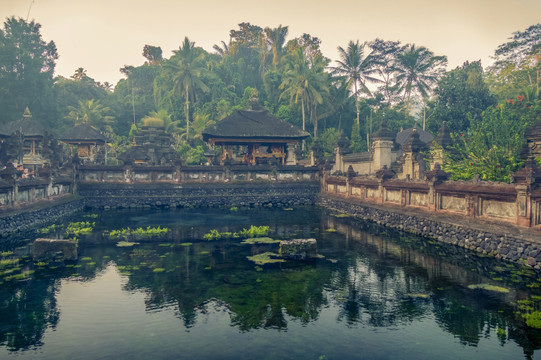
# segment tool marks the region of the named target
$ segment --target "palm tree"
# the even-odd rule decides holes
[[[114,117],[106,115],[110,110],[108,107],[105,107],[99,103],[99,100],[91,99],[93,100],[78,100],[78,107],[68,106],[69,114],[64,118],[74,121],[75,124],[88,124],[96,126],[98,128],[102,129],[112,121]]]
[[[213,44],[213,48],[219,56],[223,58],[224,57],[229,54],[229,50],[230,42],[229,45],[227,44],[223,41],[221,41],[221,46],[215,44],[214,46]]]
[[[167,74],[171,77],[173,84],[173,93],[182,93],[185,103],[186,131],[188,140],[190,133],[190,99],[194,100],[195,94],[195,90],[199,89],[205,92],[208,92],[208,87],[201,79],[202,75],[205,70],[203,62],[205,54],[203,50],[195,47],[195,43],[190,41],[186,36],[179,50],[174,51],[174,55],[170,60],[165,63],[164,68]]]
[[[74,75],[71,76],[72,79],[77,80],[81,80],[87,77],[87,71],[82,67],[80,67],[76,69]]]
[[[380,80],[372,76],[376,71],[377,60],[371,53],[365,56],[364,51],[366,43],[359,44],[359,41],[350,41],[346,50],[338,46],[340,60],[337,61],[338,66],[331,68],[333,74],[338,75],[345,76],[348,81],[347,86],[353,93],[355,99],[357,115],[356,119],[357,125],[360,125],[360,111],[359,98],[361,91],[370,95],[370,91],[367,86],[366,82],[380,82]]]
[[[431,91],[431,86],[435,84],[444,72],[447,61],[447,56],[436,56],[425,47],[416,47],[414,43],[405,46],[401,52],[397,55],[394,70],[397,75],[395,79],[400,92],[403,92],[402,100],[406,102],[406,108],[408,108],[410,103],[411,95],[415,92],[419,93],[424,100]]]
[[[156,118],[162,120],[164,123],[164,128],[166,132],[173,133],[173,134],[178,133],[180,129],[179,128],[180,121],[178,120],[174,121],[171,119],[171,115],[169,114],[167,110],[161,109],[157,111],[153,111],[149,112],[149,115],[142,119],[143,123],[145,119],[150,118]]]
[[[306,108],[310,111],[311,118],[314,123],[314,136],[317,137],[317,105],[323,103],[323,98],[322,94],[327,90],[326,85],[326,75],[323,71],[325,64],[324,60],[315,61],[316,65],[310,67],[308,62],[304,55],[303,49],[299,48],[287,57],[286,68],[283,80],[279,87],[283,91],[279,97],[289,96],[291,104],[301,102],[302,125],[302,129],[306,130]]]
[[[282,27],[284,26],[280,25],[278,27],[273,29],[268,27],[264,29],[265,34],[266,36],[266,40],[268,44],[271,48],[272,54],[273,54],[272,63],[275,68],[279,62],[283,51],[283,47],[288,33],[288,26]]]

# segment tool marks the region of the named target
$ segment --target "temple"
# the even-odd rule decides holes
[[[212,148],[217,145],[221,147],[220,164],[229,163],[259,164],[266,163],[281,165],[296,165],[295,148],[298,143],[310,135],[306,132],[278,118],[265,109],[253,109],[251,110],[236,110],[230,115],[218,123],[207,128],[203,133],[203,138]]]
[[[0,140],[4,141],[13,136],[17,136],[22,144],[22,152],[20,152],[16,159],[18,164],[21,164],[30,169],[36,170],[42,166],[46,160],[42,155],[42,149],[45,139],[54,135],[37,121],[33,119],[31,113],[27,107],[22,118],[9,123],[5,124],[0,127]]]
[[[59,140],[60,140],[76,148],[78,157],[84,161],[102,163],[106,163],[106,148],[107,138],[96,129],[88,124],[81,124],[70,128],[60,135]]]

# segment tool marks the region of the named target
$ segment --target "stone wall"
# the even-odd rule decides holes
[[[373,177],[323,176],[322,181],[322,192],[342,197],[354,199],[362,203],[373,204],[386,204],[419,209],[429,212],[448,213],[462,215],[470,219],[474,218],[482,221],[486,220],[504,222],[521,226],[532,227],[541,230],[541,183],[532,182],[526,185],[521,182],[510,184],[486,182],[477,180],[465,181],[406,180],[386,178],[384,170],[379,178]]]
[[[465,221],[461,222],[459,218],[454,221],[446,221],[444,217],[432,216],[419,212],[408,212],[406,208],[402,208],[365,203],[361,203],[352,199],[347,199],[323,193],[318,200],[319,205],[388,227],[435,239],[439,241],[476,251],[480,253],[498,258],[531,266],[537,270],[541,270],[541,238],[534,235],[523,235],[518,232],[504,231],[488,224],[477,227]]]
[[[33,207],[29,207],[18,210],[5,211],[0,213],[0,239],[10,234],[25,231],[35,227],[53,222],[75,213],[84,209],[84,199],[73,196],[67,196],[37,204]]]
[[[77,170],[77,177],[80,182],[135,183],[163,183],[180,184],[198,182],[218,182],[251,181],[317,181],[319,177],[319,169],[315,167],[291,166],[247,165],[207,166],[140,166],[136,165],[116,166],[80,166]]]
[[[78,188],[79,194],[85,198],[86,206],[92,208],[109,208],[188,207],[247,206],[253,207],[264,206],[289,207],[314,204],[319,190],[319,183],[312,181],[280,182],[259,182],[216,183],[187,183],[180,185],[164,183],[143,184],[81,183]]]

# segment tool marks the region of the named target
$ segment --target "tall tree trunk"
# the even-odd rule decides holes
[[[311,111],[311,115],[312,121],[314,125],[314,139],[317,139],[318,137],[318,128],[317,109],[317,104],[316,104],[312,107]]]
[[[359,129],[360,131],[360,107],[358,93],[357,82],[355,81],[354,83],[355,93],[356,111],[356,121]]]
[[[185,98],[186,112],[185,117],[186,115],[186,139],[189,140],[189,118],[189,95],[188,88],[186,88],[185,91]]]
[[[305,98],[301,97],[301,103],[302,121],[302,128],[304,132],[305,130],[305,112],[304,103],[304,99]],[[303,138],[302,143],[302,149],[304,152],[305,148],[305,141]]]

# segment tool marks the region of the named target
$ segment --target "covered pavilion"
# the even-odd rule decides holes
[[[265,109],[249,110],[240,110],[236,109],[232,114],[215,124],[205,129],[202,134],[204,141],[208,142],[211,147],[221,146],[220,164],[234,160],[233,147],[238,146],[245,150],[239,157],[239,162],[253,165],[267,163],[282,165],[296,165],[294,150],[299,141],[309,137],[308,133],[278,118]]]

